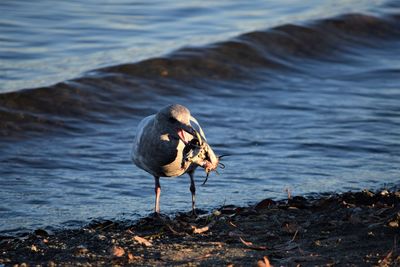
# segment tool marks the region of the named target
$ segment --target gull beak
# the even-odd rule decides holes
[[[191,126],[189,125],[182,125],[181,127],[177,129],[177,133],[179,137],[185,145],[189,143],[190,140],[194,138],[198,140],[200,145],[204,142],[203,141],[200,134]]]

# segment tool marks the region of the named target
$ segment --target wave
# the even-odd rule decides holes
[[[79,78],[45,87],[0,94],[0,136],[15,138],[28,135],[35,136],[50,132],[59,132],[65,134],[78,134],[90,126],[80,123],[87,121],[95,123],[109,123],[114,118],[128,117],[133,114],[140,115],[150,108],[140,104],[144,100],[152,99],[158,95],[181,96],[193,91],[197,82],[251,79],[256,71],[263,70],[266,78],[283,73],[306,73],[316,69],[308,70],[306,61],[314,60],[318,62],[345,62],[345,58],[361,48],[380,48],[383,42],[400,40],[400,16],[396,15],[382,17],[360,14],[348,14],[337,17],[309,22],[302,25],[287,24],[266,30],[247,33],[230,40],[201,47],[186,47],[162,57],[149,59],[136,63],[107,67],[90,72]]]

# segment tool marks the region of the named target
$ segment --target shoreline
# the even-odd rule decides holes
[[[295,196],[285,200],[276,201],[269,199],[265,199],[255,205],[240,207],[230,205],[219,208],[210,213],[201,214],[196,218],[187,213],[180,213],[172,217],[163,217],[150,216],[134,221],[96,221],[77,229],[61,229],[50,233],[39,229],[26,236],[0,239],[0,266],[32,266],[36,265],[57,266],[97,266],[101,265],[138,266],[267,266],[272,266],[347,265],[389,266],[400,264],[399,241],[400,209],[400,191],[381,190],[374,192],[366,190],[308,198]]]

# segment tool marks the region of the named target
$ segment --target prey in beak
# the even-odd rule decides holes
[[[177,133],[181,141],[186,145],[188,145],[190,141],[191,145],[197,144],[195,145],[201,146],[203,142],[203,140],[200,134],[194,129],[190,126],[186,125],[183,125],[178,128],[177,129]]]
[[[218,175],[217,169],[219,165],[222,170],[225,167],[224,164],[220,163],[220,157],[215,155],[212,149],[206,141],[202,139],[200,134],[192,128],[194,132],[193,137],[188,143],[186,138],[187,132],[182,129],[178,130],[178,134],[183,142],[185,143],[185,147],[183,151],[184,158],[183,156],[182,166],[188,166],[185,164],[189,164],[193,163],[201,167],[205,170],[206,174],[206,178],[203,185],[207,182],[210,172],[215,171]]]

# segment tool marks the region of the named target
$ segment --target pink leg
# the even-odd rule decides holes
[[[160,212],[160,207],[159,202],[160,198],[161,188],[159,180],[159,177],[155,177],[157,176],[153,177],[155,178],[155,192],[156,196],[155,203],[155,211],[158,215]]]

